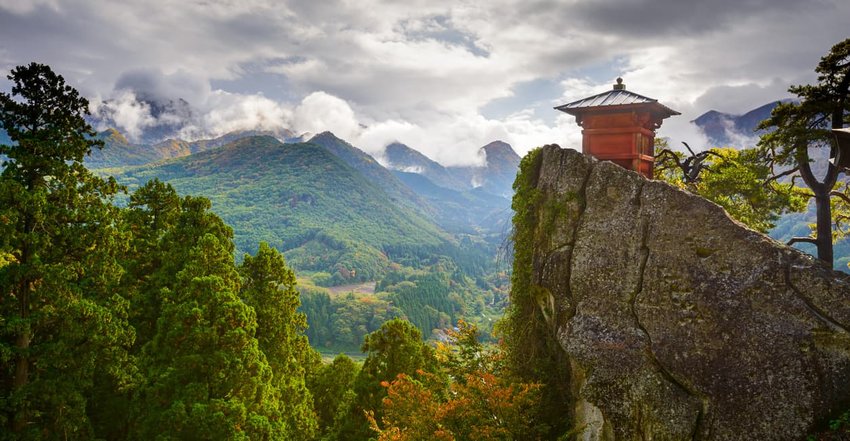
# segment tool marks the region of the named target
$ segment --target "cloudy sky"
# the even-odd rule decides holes
[[[688,122],[710,109],[738,114],[785,96],[788,85],[815,81],[814,66],[832,45],[850,36],[850,3],[846,0],[492,0],[488,1],[444,0],[385,1],[379,0],[142,0],[129,2],[82,0],[0,0],[0,70],[6,72],[16,65],[35,61],[49,64],[92,101],[94,111],[108,116],[131,138],[138,137],[159,118],[178,118],[181,112],[151,115],[150,102],[186,101],[182,108],[190,117],[181,134],[188,138],[212,136],[239,129],[291,129],[297,133],[329,130],[378,157],[384,145],[397,139],[448,165],[475,161],[477,148],[497,138],[510,143],[520,153],[547,142],[576,147],[581,134],[573,118],[553,110],[553,106],[609,89],[617,76],[623,76],[628,89],[654,98],[683,113],[666,121],[659,134],[695,145],[705,142]],[[2,80],[0,90],[8,90],[10,84]]]

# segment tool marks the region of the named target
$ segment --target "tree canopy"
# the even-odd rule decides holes
[[[92,429],[84,412],[95,372],[100,370],[120,384],[128,383],[132,372],[127,353],[134,340],[134,330],[128,325],[128,301],[115,289],[123,272],[118,257],[127,243],[117,224],[119,209],[111,202],[118,189],[115,181],[98,178],[85,169],[81,161],[90,150],[101,146],[84,117],[88,112],[88,102],[47,66],[34,63],[13,69],[8,78],[14,83],[10,94],[0,93],[0,128],[6,131],[12,143],[0,146],[0,157],[5,156],[0,181],[0,255],[6,256],[0,268],[0,403],[0,423],[11,438],[30,439],[49,437],[90,438]]]

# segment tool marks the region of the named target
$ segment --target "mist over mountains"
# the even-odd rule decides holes
[[[707,137],[711,145],[705,147],[722,147],[729,146],[738,148],[755,147],[762,132],[757,130],[757,126],[771,115],[772,110],[781,102],[785,102],[789,100],[778,100],[758,107],[739,115],[726,113],[715,110],[711,110],[701,115],[692,121]]]
[[[84,160],[88,167],[116,177],[131,190],[155,178],[171,184],[182,194],[203,195],[212,201],[213,209],[234,229],[237,255],[251,251],[262,240],[284,252],[292,266],[306,274],[329,273],[332,279],[321,281],[331,285],[377,280],[396,262],[436,258],[440,255],[477,254],[464,260],[492,262],[509,223],[511,188],[520,158],[507,143],[494,142],[480,148],[482,167],[445,167],[411,148],[397,143],[388,146],[382,162],[328,131],[304,139],[287,130],[249,130],[232,132],[217,138],[190,141],[172,138],[152,143],[133,142],[113,127],[97,134],[105,148],[94,151]],[[156,139],[163,131],[141,136]]]

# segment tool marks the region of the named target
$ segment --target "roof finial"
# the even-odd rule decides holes
[[[613,87],[614,90],[625,90],[625,85],[623,84],[623,80],[620,76],[616,79],[616,83]]]

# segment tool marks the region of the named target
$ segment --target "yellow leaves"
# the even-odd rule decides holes
[[[6,252],[0,252],[0,268],[2,268],[12,263],[16,263],[17,259],[14,254]]]

